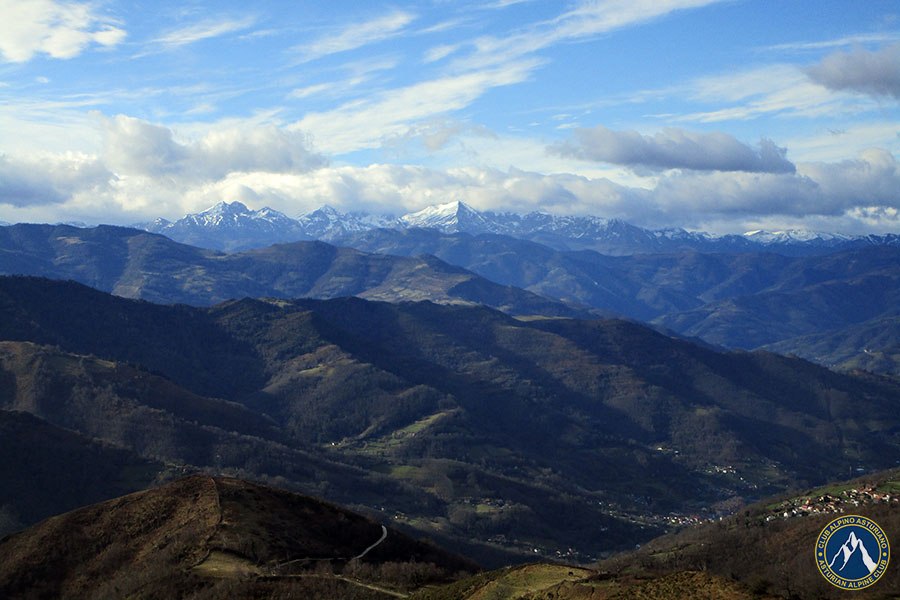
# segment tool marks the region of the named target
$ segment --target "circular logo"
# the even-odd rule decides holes
[[[830,583],[842,589],[853,590],[861,589],[871,586],[885,573],[890,557],[890,547],[887,537],[881,528],[873,520],[857,515],[847,515],[833,520],[822,531],[818,537],[816,545],[816,561],[819,571]]]

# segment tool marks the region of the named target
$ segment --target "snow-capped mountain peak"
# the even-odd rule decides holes
[[[229,203],[222,201],[199,213],[187,215],[181,221],[187,220],[196,225],[202,227],[213,227],[220,226],[231,223],[236,223],[240,221],[242,217],[246,218],[250,216],[250,210],[242,203],[237,201]]]
[[[208,248],[224,250],[237,250],[262,247],[276,243],[309,239],[303,232],[296,221],[276,210],[269,207],[253,210],[237,200],[230,203],[222,201],[199,213],[189,214],[174,223],[161,218],[140,227],[146,230],[164,235],[181,242]]]
[[[328,205],[324,205],[316,210],[298,215],[297,223],[306,234],[315,239],[329,241],[346,234],[382,227],[389,227],[395,225],[396,221],[393,217],[388,216],[376,217],[368,214],[348,213],[342,213]]]
[[[495,216],[491,213],[482,213],[461,201],[454,201],[446,203],[427,207],[419,211],[402,216],[399,220],[399,224],[404,227],[432,228],[447,233],[467,232],[472,233],[502,232],[504,228],[493,221],[490,217]]]

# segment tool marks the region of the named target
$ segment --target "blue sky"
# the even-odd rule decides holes
[[[129,224],[159,216],[177,218],[223,200],[270,206],[293,216],[327,203],[339,209],[399,214],[441,202],[462,200],[480,209],[606,215],[650,227],[681,227],[725,233],[758,229],[806,228],[854,233],[900,231],[900,6],[895,1],[707,0],[514,0],[402,2],[60,2],[56,0],[0,0],[0,201],[0,221],[73,221]]]

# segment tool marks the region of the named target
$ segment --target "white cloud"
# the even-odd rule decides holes
[[[676,11],[701,7],[716,3],[721,0],[586,0],[579,7],[562,15],[552,22],[558,26],[556,35],[562,38],[575,38],[602,33],[630,25],[638,24],[662,17]]]
[[[351,24],[323,36],[314,41],[293,47],[291,51],[297,54],[299,63],[308,62],[326,56],[354,49],[391,38],[397,35],[411,22],[415,19],[415,15],[401,11],[396,11],[382,17],[369,21]]]
[[[423,61],[425,63],[429,63],[436,62],[446,57],[460,49],[461,45],[457,44],[444,44],[442,45],[435,46],[426,51]]]
[[[795,42],[779,44],[766,47],[765,50],[779,51],[788,50],[817,50],[825,48],[832,48],[848,46],[854,46],[863,44],[888,42],[900,39],[900,33],[896,32],[890,32],[886,33],[860,34],[835,39],[813,42]]]
[[[297,99],[301,99],[334,90],[337,86],[343,88],[340,83],[322,83],[320,84],[315,84],[292,90],[288,95],[289,98]]]
[[[867,149],[875,147],[883,148],[900,155],[900,122],[885,120],[873,121],[846,125],[838,129],[822,129],[815,133],[787,139],[783,142],[788,147],[795,162],[838,162],[849,156],[857,156]]]
[[[629,26],[644,23],[667,15],[679,10],[702,7],[723,0],[582,0],[577,7],[551,20],[535,24],[528,28],[504,37],[484,36],[471,41],[474,51],[469,55],[454,62],[455,68],[462,70],[481,68],[517,60],[526,55],[563,42],[579,41]]]
[[[404,136],[412,124],[465,107],[492,88],[513,84],[526,80],[537,63],[531,60],[509,64],[501,67],[441,78],[387,91],[369,100],[354,101],[327,112],[309,113],[291,127],[294,130],[306,131],[313,135],[318,149],[331,154],[340,154],[364,148],[378,148],[386,137]]]
[[[451,141],[464,134],[497,138],[496,134],[481,126],[476,126],[466,122],[444,117],[435,117],[426,121],[410,125],[405,134],[388,137],[382,142],[384,148],[402,154],[408,149],[420,144],[427,152],[434,153],[447,147]]]
[[[737,140],[734,136],[723,132],[702,133],[676,128],[666,128],[652,136],[645,136],[633,130],[615,131],[602,126],[597,126],[589,129],[583,128],[574,130],[574,141],[559,143],[547,148],[552,152],[560,155],[627,166],[633,169],[647,169],[654,170],[677,169],[790,173],[795,171],[794,165],[785,158],[786,150],[765,139],[760,140],[758,149]]]
[[[29,160],[0,158],[1,193],[20,213],[4,209],[4,220],[13,220],[27,208],[32,219],[39,206],[53,203],[53,214],[96,215],[96,221],[130,223],[159,216],[173,218],[205,208],[220,200],[240,200],[254,207],[267,205],[292,215],[329,203],[340,209],[400,214],[438,203],[461,200],[479,209],[522,212],[542,210],[558,214],[589,214],[620,218],[644,227],[714,227],[719,231],[739,232],[763,224],[769,228],[813,226],[858,232],[896,230],[900,208],[900,163],[886,150],[870,150],[851,162],[798,164],[797,174],[730,172],[674,172],[656,179],[651,188],[631,187],[606,178],[480,167],[434,169],[418,166],[377,164],[366,167],[343,166],[273,171],[271,163],[256,171],[244,152],[260,144],[211,136],[198,143],[179,145],[169,159],[138,169],[109,157],[61,156]],[[241,165],[241,169],[210,169],[203,178],[181,167],[182,152],[207,157],[207,164]],[[172,152],[173,138],[163,130],[141,130],[145,151]],[[203,159],[194,159],[191,163],[203,165]]]
[[[815,117],[827,115],[846,115],[878,108],[876,103],[866,104],[849,94],[831,91],[824,86],[814,82],[799,68],[793,65],[776,64],[736,73],[699,78],[677,89],[643,93],[667,95],[677,93],[686,94],[691,100],[713,104],[724,103],[725,107],[673,117],[677,121],[717,122],[728,120],[747,120],[769,115],[805,117]]]
[[[64,203],[77,194],[89,191],[97,191],[105,187],[113,176],[96,157],[82,154],[67,153],[62,155],[40,155],[29,157],[10,157],[0,154],[0,204],[7,204],[18,207]]]
[[[605,0],[579,3],[576,8],[552,20],[538,23],[504,37],[484,36],[450,45],[432,47],[425,55],[425,62],[434,62],[452,54],[459,56],[446,67],[449,75],[382,92],[374,97],[354,100],[330,111],[308,113],[294,126],[313,135],[319,150],[339,154],[380,147],[383,140],[406,136],[413,124],[465,108],[490,89],[522,82],[530,78],[532,72],[546,63],[545,59],[529,55],[554,44],[585,39],[597,34],[662,17],[675,11],[707,5],[722,0]],[[351,26],[311,44],[298,47],[302,62],[383,39],[401,30],[413,18],[405,13],[395,13],[381,20]],[[323,83],[296,89],[294,98],[331,91]]]
[[[871,148],[861,153],[859,158],[832,163],[810,163],[798,166],[801,173],[817,183],[822,192],[823,202],[812,214],[829,214],[857,208],[869,208],[878,207],[900,209],[900,164],[891,153],[883,149]]]
[[[188,180],[217,180],[234,171],[255,171],[272,172],[301,171],[319,167],[325,164],[324,159],[308,150],[305,136],[279,129],[271,125],[246,129],[230,128],[211,131],[201,138],[183,143],[177,141],[171,129],[119,114],[113,118],[100,117],[104,133],[104,156],[109,165],[119,173],[152,177],[176,177]]]
[[[208,20],[171,31],[152,41],[166,48],[177,48],[181,46],[243,30],[253,25],[256,19],[250,15],[239,19]]]
[[[652,192],[653,213],[642,217],[644,222],[660,225],[678,221],[697,224],[715,220],[736,223],[748,220],[766,220],[789,219],[796,223],[808,220],[845,220],[862,211],[872,214],[879,211],[885,214],[900,208],[900,197],[895,191],[900,188],[900,165],[891,154],[883,150],[869,149],[857,159],[835,163],[813,163],[797,164],[797,174],[697,173],[663,178]]]
[[[527,2],[531,2],[533,0],[496,0],[494,1],[483,5],[482,8],[491,9],[505,8],[510,6]]]
[[[848,52],[840,52],[829,55],[818,64],[808,68],[806,72],[813,81],[833,90],[846,90],[879,97],[891,97],[900,101],[900,42],[885,47],[873,52],[858,48]]]
[[[314,84],[292,90],[287,97],[293,99],[301,99],[313,96],[325,96],[336,98],[346,95],[360,86],[374,80],[378,73],[392,69],[397,66],[398,60],[394,58],[379,57],[345,63],[336,70],[347,72],[350,76],[345,79]]]
[[[79,55],[90,43],[112,48],[122,42],[127,34],[114,20],[95,13],[95,5],[70,2],[58,2],[54,0],[0,0],[0,53],[7,62],[27,62],[37,53],[44,53],[54,58],[69,59]]]
[[[656,185],[649,189],[625,186],[603,177],[592,178],[570,174],[543,174],[515,169],[501,170],[477,167],[439,170],[410,166],[384,165],[326,168],[295,175],[280,175],[272,179],[262,174],[234,175],[229,185],[241,184],[257,193],[261,199],[293,214],[328,203],[346,210],[403,213],[431,204],[460,200],[480,209],[517,211],[545,210],[559,214],[591,214],[620,218],[647,227],[683,226],[696,228],[705,223],[718,222],[739,233],[748,224],[763,220],[771,224],[833,221],[860,229],[882,226],[900,207],[900,165],[887,151],[869,150],[856,160],[837,163],[798,165],[798,173],[694,172],[672,174],[658,179]],[[867,215],[869,223],[861,223],[862,215]]]

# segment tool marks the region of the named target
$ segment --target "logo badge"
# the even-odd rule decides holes
[[[890,547],[887,537],[881,528],[873,520],[857,515],[847,515],[834,520],[825,527],[818,537],[816,545],[816,561],[819,571],[830,583],[842,589],[853,590],[861,589],[871,586],[884,574],[890,560]]]

